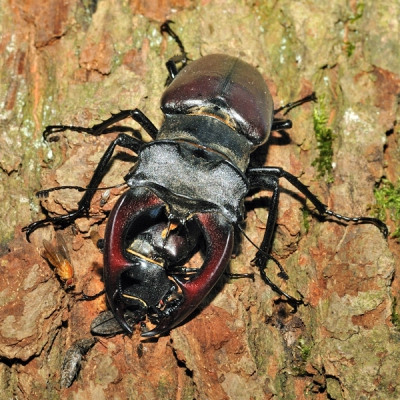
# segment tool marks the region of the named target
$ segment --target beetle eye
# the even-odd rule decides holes
[[[205,149],[198,148],[193,151],[193,155],[198,158],[206,158],[206,154],[204,150]]]

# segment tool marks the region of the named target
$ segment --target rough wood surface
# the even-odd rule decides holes
[[[0,198],[3,212],[0,222],[0,399],[23,399],[393,399],[399,399],[400,332],[391,324],[395,298],[400,298],[400,286],[398,276],[400,250],[393,238],[386,241],[375,227],[367,225],[347,226],[305,214],[303,197],[284,182],[273,253],[291,276],[287,283],[280,281],[271,262],[268,276],[294,296],[303,298],[305,303],[295,312],[256,276],[254,283],[245,279],[220,282],[189,321],[157,340],[141,341],[138,332],[130,338],[122,335],[99,341],[86,356],[76,381],[69,389],[60,389],[60,368],[65,351],[72,343],[89,335],[90,321],[106,306],[102,298],[92,302],[77,301],[82,290],[91,295],[101,290],[102,258],[89,236],[93,229],[103,235],[105,218],[120,193],[114,189],[106,206],[99,207],[101,192],[95,196],[90,219],[78,219],[75,232],[65,230],[76,275],[76,289],[66,292],[45,260],[40,255],[43,239],[52,237],[53,228],[40,229],[32,235],[32,244],[27,243],[20,229],[48,212],[62,214],[73,209],[80,195],[71,191],[55,192],[40,204],[33,192],[58,185],[85,185],[114,134],[98,138],[72,132],[61,133],[58,142],[46,143],[41,139],[44,126],[57,123],[90,126],[120,109],[140,108],[159,127],[163,117],[158,105],[166,77],[165,61],[179,50],[174,42],[160,34],[159,25],[171,18],[192,60],[211,53],[226,53],[238,56],[260,69],[270,88],[277,106],[315,91],[324,100],[334,135],[333,183],[320,179],[311,163],[318,155],[312,120],[312,103],[292,111],[291,143],[284,145],[277,138],[255,155],[254,165],[277,165],[299,177],[332,209],[347,216],[368,215],[368,207],[374,203],[373,188],[383,175],[395,182],[400,174],[397,94],[400,90],[399,3],[391,1],[295,1],[183,0],[147,1],[3,0],[0,12]],[[249,198],[246,233],[259,244],[267,215],[264,193]],[[119,151],[103,184],[119,183],[134,161],[134,155]],[[230,264],[231,272],[250,272],[255,249],[243,239],[237,256]],[[128,120],[123,124],[139,128]]]

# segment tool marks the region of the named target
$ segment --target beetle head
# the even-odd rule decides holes
[[[194,215],[184,230],[184,234],[180,234],[178,230],[171,232],[170,223],[166,220],[165,203],[156,195],[148,189],[130,189],[119,199],[109,218],[106,231],[104,255],[105,264],[104,269],[107,296],[114,315],[125,331],[132,333],[132,327],[126,322],[125,315],[127,310],[146,314],[156,326],[153,330],[141,333],[145,337],[151,337],[167,331],[178,325],[193,312],[219,279],[230,259],[233,243],[233,229],[231,224],[218,213],[199,213]],[[203,264],[197,273],[182,277],[175,274],[173,268],[184,263],[193,256],[197,243],[203,239],[205,245],[205,255]]]

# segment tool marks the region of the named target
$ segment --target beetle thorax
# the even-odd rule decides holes
[[[241,171],[245,173],[249,163],[250,154],[254,149],[254,145],[243,135],[234,130],[225,122],[214,116],[201,114],[197,115],[167,115],[157,137],[157,140],[179,140],[193,143],[206,150],[217,153],[222,157],[228,160]]]
[[[183,221],[198,212],[219,212],[232,222],[237,222],[243,218],[243,202],[248,189],[248,183],[246,178],[239,169],[225,157],[217,152],[184,140],[159,140],[149,143],[141,149],[137,166],[127,179],[128,185],[132,187],[143,187],[148,188],[167,204],[172,218]]]

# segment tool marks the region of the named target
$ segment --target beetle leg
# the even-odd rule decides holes
[[[294,102],[287,103],[287,104],[275,110],[274,109],[274,114],[276,114],[281,111],[286,110],[284,114],[282,115],[286,115],[289,112],[294,108],[298,107],[303,104],[309,102],[317,102],[317,97],[315,92],[314,92],[309,95],[301,99]]]
[[[178,35],[171,29],[170,25],[174,21],[167,20],[161,25],[160,29],[161,33],[166,33],[173,38],[178,45],[181,53],[182,54],[171,57],[166,63],[166,66],[169,73],[169,76],[166,82],[166,85],[169,85],[179,72],[186,66],[188,59],[187,54],[181,41]],[[178,68],[178,64],[180,65]]]
[[[150,135],[153,140],[155,139],[158,132],[157,128],[153,124],[142,111],[137,108],[133,110],[122,110],[116,114],[112,114],[112,116],[106,120],[90,128],[64,125],[51,125],[47,126],[43,133],[44,140],[47,140],[49,135],[54,133],[63,132],[67,130],[78,132],[82,132],[96,136],[113,132],[121,131],[121,127],[119,126],[107,129],[112,125],[129,117],[141,125],[146,132]]]
[[[317,98],[315,92],[314,92],[309,95],[301,99],[294,102],[287,103],[286,105],[282,106],[274,111],[274,116],[281,111],[286,110],[283,115],[285,115],[291,111],[292,109],[297,107],[305,103],[310,102],[316,102]],[[292,121],[288,119],[276,118],[274,117],[272,122],[271,131],[278,131],[290,129],[292,128]]]
[[[91,201],[94,195],[95,191],[89,189],[97,189],[103,178],[108,170],[108,164],[117,145],[129,149],[137,153],[141,145],[141,142],[134,138],[125,134],[120,134],[109,146],[103,155],[86,189],[88,189],[79,202],[77,210],[62,216],[54,217],[48,217],[42,220],[37,221],[23,228],[22,231],[26,233],[27,240],[29,241],[30,234],[38,228],[49,224],[62,225],[67,225],[72,223],[76,219],[89,212]]]
[[[78,299],[76,300],[81,301],[92,301],[105,294],[105,289],[104,289],[93,295],[87,295],[83,292],[81,293],[81,297]]]
[[[381,221],[375,218],[363,217],[347,217],[333,212],[316,197],[307,187],[291,174],[278,167],[263,167],[261,168],[250,168],[247,173],[251,188],[262,188],[273,192],[271,200],[270,208],[264,236],[260,249],[257,253],[253,261],[260,270],[261,275],[264,281],[280,294],[288,298],[288,300],[298,303],[299,301],[290,296],[270,281],[265,272],[265,267],[266,263],[271,256],[269,255],[276,222],[279,197],[279,178],[284,178],[309,199],[316,208],[319,214],[327,216],[331,216],[346,222],[375,224],[385,237],[388,233],[387,226]]]
[[[144,337],[151,337],[162,333],[171,329],[176,326],[184,320],[194,311],[217,282],[223,273],[230,260],[233,247],[233,228],[232,224],[219,214],[213,213],[199,213],[194,216],[204,236],[206,243],[206,257],[198,275],[188,280],[184,280],[176,276],[172,276],[182,290],[184,301],[165,316],[153,330],[140,334]]]
[[[271,130],[272,131],[279,131],[284,130],[291,129],[293,125],[291,120],[288,119],[274,118],[272,123]]]
[[[381,231],[385,238],[388,236],[388,228],[383,222],[376,218],[366,217],[349,217],[341,215],[332,211],[317,198],[297,177],[278,167],[263,167],[261,168],[252,168],[248,170],[248,177],[255,182],[255,187],[262,186],[256,183],[262,181],[262,177],[266,177],[263,179],[269,179],[273,178],[275,179],[284,178],[302,193],[316,208],[319,214],[323,216],[330,216],[347,223],[352,222],[356,224],[373,224]]]
[[[251,261],[259,268],[262,279],[275,291],[281,295],[285,296],[289,301],[298,303],[298,300],[297,300],[282,290],[270,280],[265,271],[268,260],[271,259],[277,262],[270,254],[273,236],[275,231],[279,200],[279,194],[280,194],[278,178],[272,175],[262,173],[258,173],[259,168],[254,172],[252,168],[248,174],[251,188],[262,188],[273,192],[270,202],[269,212],[263,239],[255,258]],[[277,263],[281,270],[281,275],[286,274],[283,270],[279,263]]]
[[[68,189],[75,190],[79,192],[84,192],[89,190],[94,191],[105,191],[102,197],[108,192],[108,196],[110,194],[110,190],[115,188],[119,188],[126,185],[126,183],[124,182],[113,186],[108,187],[96,188],[94,188],[90,189],[79,186],[67,185],[50,188],[41,190],[37,192],[36,193],[36,197],[40,199],[48,198],[50,192]],[[100,206],[103,207],[102,203],[103,199],[102,199],[100,203]]]
[[[256,258],[258,261],[256,262],[257,266],[261,267],[261,264],[265,264],[268,260],[268,256],[270,252],[271,245],[276,223],[280,191],[279,190],[279,185],[278,178],[270,175],[253,173],[250,169],[248,176],[251,188],[260,188],[273,191],[270,203],[269,213],[264,236],[263,240],[260,246],[261,251],[258,251]]]

